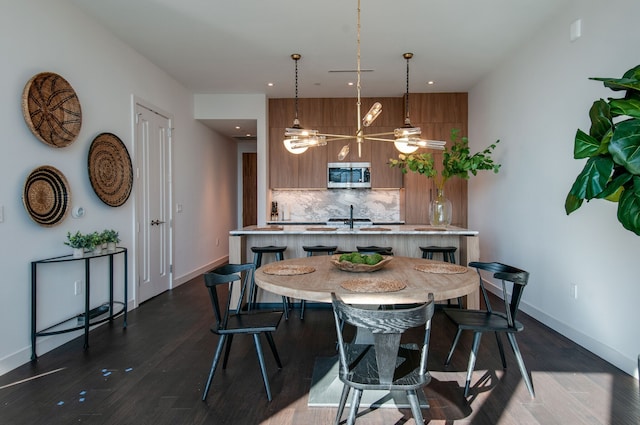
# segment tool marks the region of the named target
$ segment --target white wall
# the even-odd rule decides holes
[[[545,26],[528,44],[522,46],[477,85],[469,94],[470,142],[474,149],[479,149],[500,138],[497,156],[503,167],[498,175],[487,173],[471,179],[469,189],[469,226],[481,232],[481,259],[502,261],[531,271],[531,278],[523,299],[525,311],[630,374],[637,374],[637,357],[640,352],[640,328],[637,323],[640,294],[640,278],[637,271],[640,237],[622,228],[616,217],[617,204],[595,199],[568,217],[564,211],[565,196],[585,163],[573,159],[573,140],[577,129],[590,130],[588,111],[593,101],[601,97],[620,96],[587,77],[621,77],[623,73],[639,63],[640,32],[636,30],[640,4],[635,0],[577,0]],[[574,42],[569,41],[570,24],[577,19],[582,19],[582,37]],[[571,284],[578,284],[578,299],[572,299]]]
[[[268,187],[268,167],[269,161],[267,145],[268,113],[268,101],[265,94],[196,94],[194,98],[195,108],[194,115],[195,119],[255,119],[257,128],[256,140],[257,166],[257,225],[264,225],[267,219]],[[241,227],[242,220],[240,213],[237,227]]]
[[[98,133],[108,131],[118,135],[132,154],[131,96],[135,95],[173,115],[175,128],[173,177],[174,199],[185,207],[183,213],[175,214],[174,283],[179,284],[228,255],[227,231],[235,227],[236,207],[235,146],[193,119],[193,95],[168,76],[66,1],[32,0],[11,1],[1,0],[0,49],[2,56],[0,71],[0,126],[3,130],[0,139],[0,203],[4,210],[4,220],[0,225],[0,262],[2,273],[0,280],[0,374],[28,361],[30,354],[30,261],[70,253],[70,248],[63,245],[67,231],[89,232],[111,227],[119,231],[124,246],[133,247],[134,194],[122,207],[112,208],[102,203],[90,187],[87,171],[87,154],[91,142]],[[34,74],[45,71],[58,73],[70,82],[80,99],[83,115],[82,131],[73,145],[58,149],[47,146],[36,139],[25,124],[21,110],[21,96],[25,84]],[[59,169],[69,181],[73,205],[81,205],[88,211],[83,219],[67,218],[57,226],[45,228],[32,221],[23,207],[21,195],[25,179],[32,170],[41,165],[51,165]],[[53,267],[41,276],[49,290],[43,299],[41,316],[57,317],[80,313],[82,306],[82,297],[73,296],[73,280],[83,278],[83,272]],[[39,354],[61,344],[73,335],[39,338]],[[134,281],[134,252],[129,251],[129,283]],[[91,283],[101,287],[100,276],[94,276]],[[221,242],[219,246],[214,243],[218,236]]]

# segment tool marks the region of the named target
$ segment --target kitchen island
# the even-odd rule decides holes
[[[466,265],[470,262],[479,260],[479,239],[477,231],[452,226],[438,227],[427,225],[386,225],[356,226],[352,228],[343,225],[333,226],[321,224],[307,224],[303,225],[281,225],[251,226],[231,231],[229,238],[229,263],[253,262],[252,246],[265,246],[269,245],[286,246],[285,258],[296,258],[306,256],[302,245],[336,245],[340,251],[356,251],[356,246],[391,246],[395,255],[410,257],[421,257],[420,246],[457,246],[456,258],[459,264]],[[280,297],[270,294],[260,293],[258,302],[277,303]],[[467,307],[472,308],[479,308],[478,291],[467,298]],[[263,265],[275,260],[268,255],[263,257]]]

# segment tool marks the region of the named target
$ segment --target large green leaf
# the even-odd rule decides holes
[[[583,199],[577,197],[569,193],[566,198],[565,203],[565,210],[567,215],[568,215],[579,208],[582,204],[583,203]]]
[[[600,81],[604,82],[605,87],[607,87],[615,91],[626,90],[640,90],[640,65],[637,66],[625,72],[622,78],[618,79],[614,78],[601,78],[597,77],[589,78],[592,80]]]
[[[640,91],[640,80],[633,78],[623,78],[619,79],[611,78],[590,78],[590,79],[603,82],[605,87],[607,87],[615,91],[630,90]]]
[[[622,78],[626,78],[640,80],[640,65],[638,65],[624,73]]]
[[[577,177],[569,193],[580,199],[590,199],[594,198],[604,190],[611,175],[614,167],[614,163],[611,158],[604,156],[600,156],[590,158],[581,172]]]
[[[591,157],[595,156],[599,154],[601,149],[601,142],[593,137],[578,129],[576,133],[574,144],[574,159],[582,159]]]
[[[597,198],[604,198],[614,202],[618,202],[621,193],[624,185],[632,179],[633,175],[625,171],[623,173],[615,177],[610,181],[602,192],[598,194]]]
[[[601,98],[593,103],[590,109],[589,114],[591,122],[591,126],[589,134],[594,138],[598,140],[601,140],[607,132],[611,130],[613,126],[611,116],[610,105]]]
[[[625,167],[631,174],[640,175],[640,120],[636,119],[631,119],[617,124],[616,128],[608,148],[615,162]]]
[[[636,118],[640,118],[640,99],[636,98],[629,99],[611,99],[609,105],[610,103],[610,108],[611,114],[618,116],[621,115],[625,115],[630,116]]]
[[[631,231],[640,236],[640,177],[634,176],[633,181],[635,183],[631,187],[624,190],[620,198],[617,215],[620,222],[626,229]]]

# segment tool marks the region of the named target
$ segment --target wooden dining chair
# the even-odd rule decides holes
[[[475,267],[479,277],[479,283],[486,306],[486,310],[444,309],[445,314],[450,318],[457,327],[457,331],[444,365],[449,365],[454,351],[461,335],[464,330],[469,330],[474,332],[471,352],[469,357],[466,380],[464,391],[464,397],[468,395],[472,374],[474,369],[481,337],[484,332],[491,332],[495,333],[503,368],[507,366],[500,334],[505,333],[515,356],[522,376],[532,398],[535,397],[533,386],[526,369],[515,335],[524,330],[524,326],[516,320],[523,291],[528,282],[529,273],[515,267],[496,262],[471,262],[468,267]],[[494,278],[502,281],[502,292],[499,296],[504,302],[504,311],[494,311],[489,300],[481,271],[492,273]]]
[[[272,401],[272,397],[259,335],[264,334],[273,354],[278,368],[283,368],[271,333],[276,331],[283,315],[282,311],[268,311],[263,310],[243,311],[242,306],[245,295],[248,295],[248,286],[252,283],[255,267],[253,263],[245,264],[230,264],[222,266],[204,275],[206,286],[209,292],[216,322],[210,328],[212,333],[219,335],[217,347],[202,397],[203,402],[206,398],[225,343],[226,347],[223,363],[223,370],[226,366],[234,335],[241,334],[252,335],[268,400]],[[231,311],[232,284],[237,281],[241,281],[239,299],[234,311]],[[226,304],[224,310],[220,307],[218,290],[227,283],[226,293],[227,291]]]
[[[427,369],[427,360],[432,317],[434,312],[433,294],[429,294],[427,302],[412,308],[388,310],[376,310],[360,308],[345,303],[332,292],[332,302],[336,329],[338,337],[339,361],[339,378],[344,384],[335,421],[335,425],[339,424],[351,387],[354,391],[347,425],[354,425],[361,398],[364,390],[396,390],[405,391],[416,423],[423,424],[423,418],[417,394],[418,390],[429,384],[431,377]],[[352,325],[369,332],[373,335],[374,344],[347,343],[344,339],[342,329],[342,322]],[[399,344],[402,335],[407,329],[424,326],[424,336],[419,344]]]

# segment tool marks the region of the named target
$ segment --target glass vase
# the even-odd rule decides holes
[[[444,195],[444,189],[436,189],[436,197],[430,201],[429,208],[429,221],[432,226],[447,226],[451,224],[452,218],[452,205],[449,199]]]

